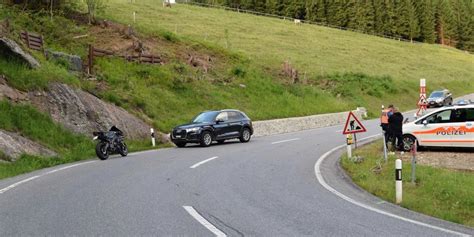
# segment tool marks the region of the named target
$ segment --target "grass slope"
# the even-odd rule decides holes
[[[302,72],[307,72],[311,78],[321,75],[337,73],[362,73],[374,76],[389,75],[397,81],[404,83],[416,82],[409,85],[416,85],[420,78],[426,78],[431,89],[444,86],[451,87],[450,83],[454,81],[467,83],[467,89],[474,89],[474,56],[458,50],[437,45],[406,43],[348,31],[343,31],[330,28],[304,24],[296,25],[288,21],[216,9],[177,4],[170,8],[163,8],[161,4],[153,0],[140,0],[133,4],[126,0],[110,0],[108,11],[103,15],[121,22],[134,25],[144,32],[159,32],[165,30],[173,32],[180,36],[184,36],[194,40],[207,42],[244,53],[254,62],[264,67],[279,68],[284,60],[289,59]],[[135,10],[137,14],[137,20],[134,24],[132,14]],[[456,92],[463,92],[462,87],[455,87]]]
[[[403,162],[403,201],[400,206],[453,222],[469,226],[474,227],[474,189],[466,187],[474,187],[474,174],[470,172],[457,171],[420,165],[417,165],[416,170],[417,181],[415,185],[410,183],[411,177],[411,167],[410,162]],[[344,156],[341,161],[342,166],[352,178],[354,182],[364,189],[377,196],[390,202],[395,202],[394,164],[395,156],[390,156],[387,164],[384,164],[382,160],[382,142],[365,146],[359,149],[356,154],[364,157],[364,162],[355,164]],[[372,171],[378,162],[382,163],[382,168],[380,173],[376,173]]]

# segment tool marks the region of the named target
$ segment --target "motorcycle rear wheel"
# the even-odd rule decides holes
[[[103,142],[99,142],[96,146],[95,150],[96,152],[97,157],[101,160],[105,160],[109,158],[109,154],[107,148],[107,144]]]

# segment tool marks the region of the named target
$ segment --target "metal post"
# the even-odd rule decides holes
[[[354,134],[354,141],[355,149],[357,149],[357,137],[355,132]]]
[[[411,180],[412,184],[415,184],[416,180],[416,161],[417,145],[416,141],[415,141],[412,148],[412,152],[411,169]]]
[[[401,159],[396,159],[395,164],[395,178],[396,196],[396,204],[400,204],[402,201],[402,163]]]
[[[387,148],[386,135],[386,131],[383,131],[383,144],[384,160],[386,164],[388,161]]]
[[[155,147],[155,135],[154,130],[155,129],[151,128],[150,129],[151,136],[152,146]]]

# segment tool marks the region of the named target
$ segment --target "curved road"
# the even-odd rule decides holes
[[[379,208],[391,213],[396,213],[397,217],[374,211],[336,195],[318,182],[315,175],[315,164],[321,156],[333,148],[345,142],[345,138],[341,134],[342,126],[337,126],[294,133],[255,138],[246,144],[234,142],[203,148],[198,147],[174,148],[132,154],[125,158],[115,158],[104,162],[97,160],[51,168],[0,181],[0,236],[36,235],[47,236],[75,235],[80,236],[135,236],[140,235],[165,236],[211,236],[216,235],[241,236],[395,236],[454,236],[462,234],[472,235],[474,230],[407,211],[382,202],[347,183],[335,164],[336,154],[327,157],[321,168],[321,174],[330,186],[351,196],[354,200],[370,207]],[[369,131],[361,137],[373,136],[380,132],[377,121],[364,121]],[[398,218],[399,216],[428,224],[422,225]]]

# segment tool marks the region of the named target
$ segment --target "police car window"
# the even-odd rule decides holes
[[[451,110],[446,110],[432,115],[427,118],[426,121],[429,123],[449,123],[451,119]]]
[[[228,114],[227,112],[223,112],[219,114],[216,118],[216,120],[228,121]]]
[[[459,109],[456,109],[452,111],[451,116],[451,122],[466,122],[467,120],[467,109],[463,108]]]
[[[469,121],[474,122],[474,108],[467,108],[466,111],[466,121]]]

